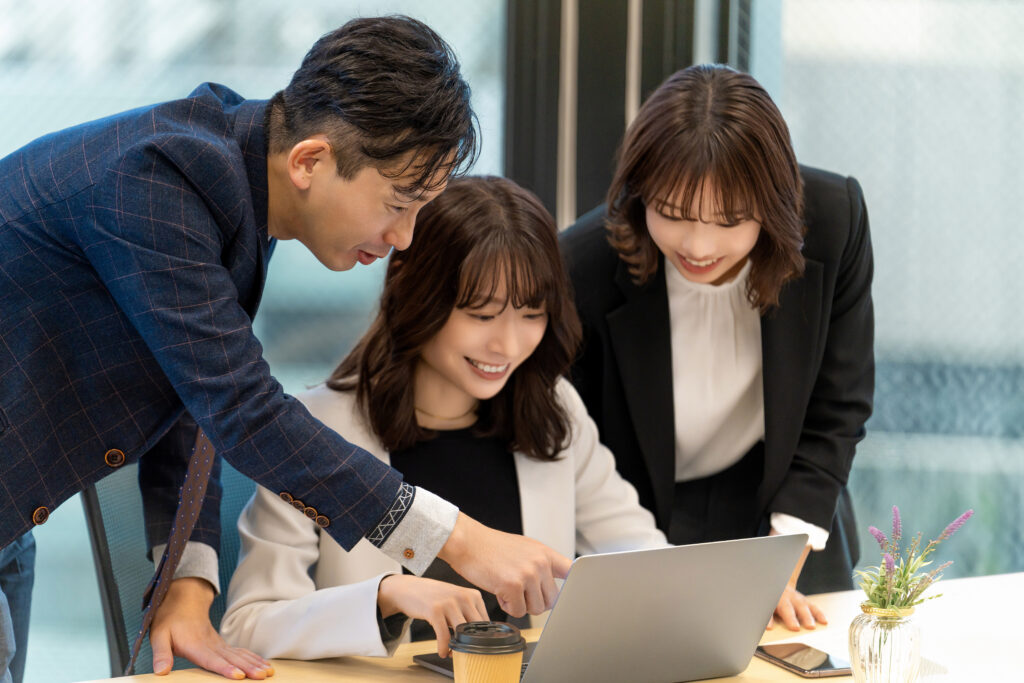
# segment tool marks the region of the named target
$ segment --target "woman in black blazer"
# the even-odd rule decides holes
[[[799,563],[775,613],[789,628],[810,627],[825,617],[802,594],[851,588],[852,568],[859,555],[847,482],[854,452],[871,411],[874,384],[872,280],[873,265],[866,209],[857,180],[797,165],[785,121],[768,95],[752,77],[722,66],[698,65],[675,73],[647,100],[625,136],[607,203],[580,218],[561,238],[586,339],[571,375],[606,444],[615,453],[619,470],[635,487],[673,543],[692,543],[773,533],[808,532],[815,551]]]

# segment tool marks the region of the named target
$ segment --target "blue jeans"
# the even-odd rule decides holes
[[[0,591],[0,683],[11,683],[11,677],[9,671],[9,664],[12,659],[14,647],[14,637],[7,600],[2,591]]]
[[[0,551],[0,683],[21,683],[25,667],[32,587],[34,579],[35,543],[32,533],[28,532]]]

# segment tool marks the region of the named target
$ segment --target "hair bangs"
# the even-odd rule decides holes
[[[545,309],[549,311],[557,302],[557,274],[551,264],[551,256],[540,253],[527,239],[514,240],[494,239],[480,244],[468,254],[461,267],[459,291],[455,303],[456,308],[479,309],[494,303],[500,303],[503,311],[510,304],[515,308]]]
[[[735,224],[761,215],[748,170],[743,166],[742,157],[729,146],[718,144],[712,137],[692,136],[673,149],[669,145],[662,154],[650,154],[651,161],[637,168],[636,177],[645,179],[637,189],[644,204],[669,217],[682,219]]]

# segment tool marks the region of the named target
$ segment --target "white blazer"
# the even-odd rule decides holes
[[[401,572],[401,567],[363,539],[348,553],[300,512],[260,486],[237,521],[241,541],[240,562],[231,580],[221,632],[231,645],[248,648],[268,658],[313,659],[349,655],[382,656],[392,654],[400,639],[383,642],[376,621],[377,586],[385,575]],[[556,388],[558,399],[567,410],[572,430],[571,441],[555,461],[541,461],[514,453],[520,496],[523,534],[546,544],[566,556],[666,546],[665,536],[656,527],[652,514],[640,505],[635,489],[617,474],[612,453],[599,443],[597,429],[572,385],[562,378]],[[356,408],[354,392],[339,392],[321,386],[297,396],[316,418],[387,463],[389,457]]]

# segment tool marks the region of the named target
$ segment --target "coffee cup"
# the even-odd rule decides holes
[[[448,644],[452,652],[455,679],[456,683],[519,683],[525,642],[517,627],[504,622],[477,621],[458,624]]]

